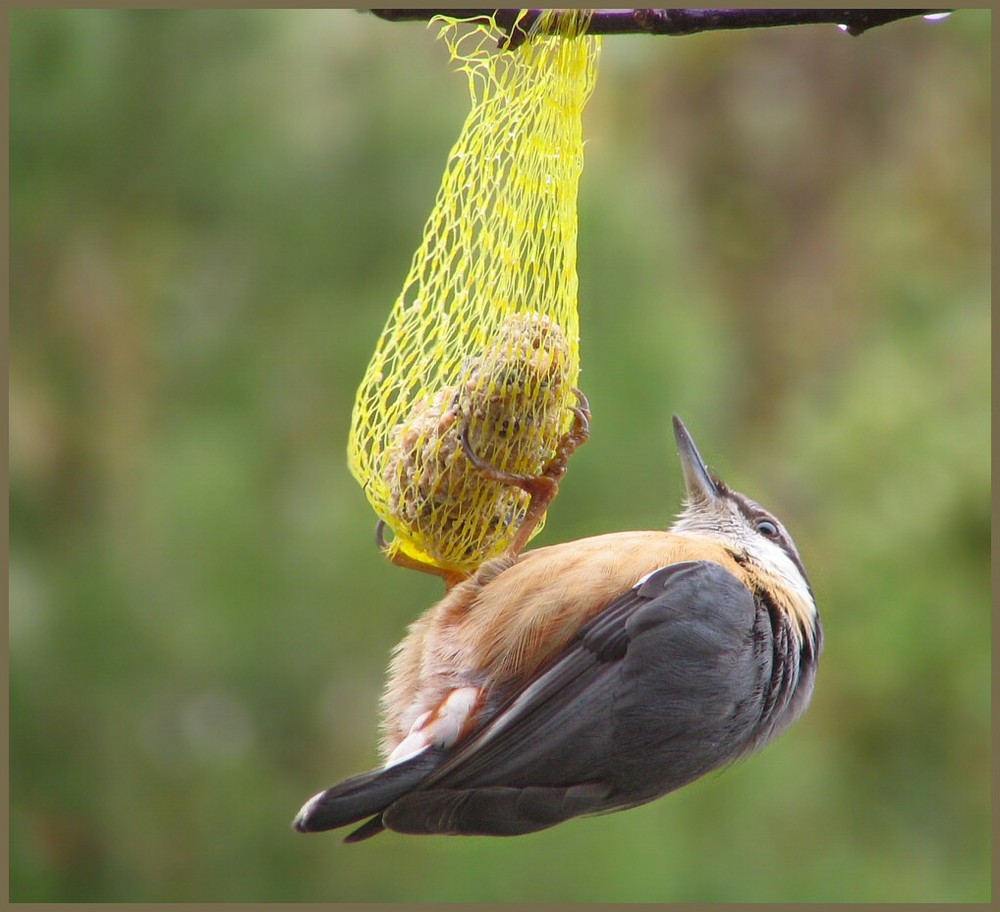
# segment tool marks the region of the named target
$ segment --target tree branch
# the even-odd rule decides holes
[[[815,24],[837,24],[849,34],[857,36],[872,28],[910,17],[947,14],[949,10],[878,9],[616,9],[612,10],[595,10],[588,30],[589,34],[645,34],[678,36],[718,30],[761,28]],[[480,9],[370,9],[371,13],[387,21],[402,21],[429,20],[438,14],[485,23],[494,14],[496,24],[507,34],[499,46],[513,48],[523,43],[530,29],[544,11],[530,9],[515,29],[519,9],[484,10]]]

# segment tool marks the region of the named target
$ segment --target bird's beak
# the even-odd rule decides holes
[[[675,415],[673,419],[674,431],[686,488],[687,499],[692,503],[714,501],[720,494],[718,486],[709,473],[694,441],[681,419]]]

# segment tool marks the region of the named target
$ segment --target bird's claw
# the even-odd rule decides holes
[[[503,471],[485,460],[475,452],[468,438],[469,424],[465,424],[459,436],[460,443],[467,457],[476,469],[486,478],[504,484],[519,487],[529,495],[528,507],[507,553],[514,556],[519,555],[544,516],[549,506],[557,495],[559,482],[566,472],[569,459],[575,450],[589,439],[591,413],[588,399],[582,391],[574,386],[573,391],[578,403],[570,408],[575,420],[570,428],[561,438],[554,454],[544,465],[538,474],[519,474]]]

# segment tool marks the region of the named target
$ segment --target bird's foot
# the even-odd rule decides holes
[[[577,399],[577,404],[571,407],[574,420],[569,430],[561,437],[554,454],[544,465],[540,473],[535,475],[509,473],[498,468],[480,457],[473,449],[468,439],[468,424],[464,427],[460,435],[460,442],[467,457],[473,465],[484,477],[500,483],[519,487],[529,495],[528,507],[507,553],[516,556],[520,553],[541,521],[558,492],[559,482],[566,473],[569,459],[578,447],[588,440],[591,415],[588,398],[574,386],[573,391]]]

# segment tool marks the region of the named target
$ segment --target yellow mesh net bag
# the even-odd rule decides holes
[[[497,50],[497,27],[441,17],[442,34],[459,69],[467,75],[473,105],[451,154],[422,239],[356,396],[348,447],[348,463],[378,516],[394,532],[386,553],[452,572],[466,573],[508,548],[528,509],[529,495],[521,488],[489,477],[472,462],[468,453],[503,473],[538,475],[557,450],[573,419],[579,364],[576,256],[578,182],[583,162],[582,111],[594,85],[600,38],[582,36],[590,16],[586,11],[546,11],[528,39],[515,50]]]

